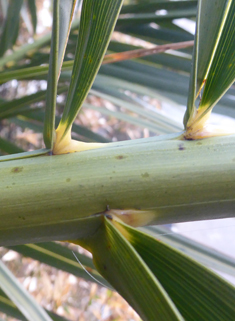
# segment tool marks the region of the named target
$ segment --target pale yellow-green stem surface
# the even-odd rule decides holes
[[[205,112],[205,108],[201,108],[197,110],[197,111],[188,121],[186,130],[184,134],[184,138],[190,140],[195,140],[207,138],[212,137],[223,136],[235,134],[235,130],[228,129],[224,127],[220,127],[209,124],[210,115],[212,110],[208,112],[204,115],[203,116],[201,115]]]
[[[105,147],[106,144],[102,143],[87,143],[78,141],[71,138],[71,126],[70,128],[64,136],[65,127],[67,127],[62,124],[63,125],[59,125],[56,131],[55,136],[55,141],[53,149],[53,154],[56,155],[66,154],[70,153],[79,152],[87,150]]]

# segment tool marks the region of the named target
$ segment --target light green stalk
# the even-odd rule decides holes
[[[93,216],[101,212],[105,212],[108,205],[111,210],[126,210],[131,219],[129,223],[134,219],[134,226],[140,214],[140,225],[147,224],[156,224],[226,217],[233,217],[235,212],[235,173],[234,136],[220,137],[198,141],[168,140],[164,137],[158,138],[143,139],[134,141],[113,143],[106,147],[83,152],[56,156],[43,156],[20,160],[8,161],[0,163],[0,202],[1,206],[0,217],[0,245],[7,245],[52,240],[75,239],[94,231],[100,223],[99,215]],[[130,216],[130,209],[143,210],[134,212],[134,217]]]

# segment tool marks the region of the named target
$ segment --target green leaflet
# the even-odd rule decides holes
[[[57,86],[58,80],[60,73],[67,43],[72,21],[75,6],[77,1],[75,0],[54,0],[53,15],[53,24],[52,33],[51,50],[49,64],[48,82],[46,102],[46,108],[44,126],[44,140],[46,147],[51,149],[53,146],[53,138],[55,127],[55,112],[56,108]]]
[[[136,311],[144,321],[157,320],[172,321],[176,320],[180,321],[184,320],[163,288],[145,263],[135,250],[130,244],[115,227],[110,220],[104,217],[103,222],[95,234],[80,241],[72,241],[75,243],[80,244],[92,252],[94,264],[103,277],[107,279],[112,286],[121,294]]]
[[[17,320],[26,321],[28,320],[20,311],[17,307],[8,297],[0,288],[0,311],[3,313],[7,314],[7,315],[17,319]],[[52,319],[54,321],[68,321],[68,319],[66,319],[52,312],[45,309],[48,314]],[[1,319],[0,319],[0,321],[6,321]]]
[[[59,10],[60,0],[53,0],[53,23],[52,30],[51,47],[49,63],[49,69],[47,86],[46,105],[46,109],[45,116],[43,137],[46,148],[52,149],[53,145],[54,134],[55,124],[55,117],[56,105],[58,74],[59,69],[58,66],[59,42],[59,29],[60,21]]]
[[[29,295],[19,282],[10,271],[6,268],[4,264],[0,261],[0,281],[1,287],[11,300],[16,304],[19,309],[25,316],[29,321],[52,321],[52,320],[43,308]]]
[[[7,15],[5,19],[4,25],[1,36],[0,57],[2,57],[7,50],[13,46],[18,36],[19,28],[19,18],[20,12],[23,2],[23,0],[19,0],[15,1],[16,0],[10,0],[8,5],[7,14]]]
[[[0,103],[0,119],[2,119],[12,117],[22,112],[23,109],[23,111],[28,110],[32,111],[32,109],[28,106],[34,103],[37,103],[45,100],[46,95],[46,91],[38,91],[38,92],[27,96],[9,101],[4,101]],[[64,87],[58,87],[58,89],[57,93],[59,94],[63,93],[67,91],[67,86],[62,86]]]
[[[156,1],[146,1],[138,3],[126,5],[122,7],[121,14],[134,13],[155,12],[155,11],[163,9],[168,10],[172,10],[176,9],[176,10],[189,8],[190,9],[196,9],[197,4],[197,0],[181,1],[174,2],[176,1],[154,0]]]
[[[46,155],[51,151],[48,149],[40,149],[38,150],[26,152],[19,152],[16,154],[14,154],[3,156],[0,157],[0,162],[3,162],[13,160],[17,160],[21,159],[34,157],[39,156]]]
[[[12,154],[21,153],[25,151],[21,148],[17,146],[13,143],[7,140],[0,137],[0,150],[8,154]]]
[[[227,5],[227,9],[226,16],[220,38],[206,81],[205,86],[200,105],[200,109],[211,110],[214,106],[229,88],[233,84],[235,77],[235,41],[234,43],[235,35],[235,0],[230,0]]]
[[[2,67],[6,64],[10,62],[11,63],[13,62],[14,64],[24,57],[29,54],[31,56],[32,52],[41,48],[44,47],[50,43],[51,37],[51,31],[47,34],[37,39],[32,43],[28,44],[24,44],[24,45],[18,48],[12,53],[8,55],[1,58],[0,59],[0,67]],[[44,70],[43,74],[48,74],[48,66],[36,66],[36,69],[35,67],[31,69],[27,67],[24,67],[23,70],[6,71],[6,72],[0,74],[0,83],[5,82],[11,79],[20,79],[24,78],[28,74],[28,77],[35,77],[37,74],[36,70]],[[73,30],[77,28],[79,24],[79,20],[75,19],[73,23],[72,22],[71,30]],[[31,73],[26,73],[26,75],[24,75],[24,71],[28,69]],[[36,54],[35,52],[32,57],[33,60]],[[48,59],[45,61],[48,62]],[[4,73],[4,78],[3,76]]]
[[[208,0],[200,1],[199,2],[199,17],[198,26],[199,40],[197,45],[198,49],[198,56],[197,79],[197,92],[202,85],[210,66],[213,56],[213,54],[217,44],[219,36],[219,31],[223,17],[226,3],[229,1],[225,0]],[[213,17],[213,19],[210,18]]]
[[[34,33],[36,33],[37,21],[37,10],[36,3],[35,1],[37,0],[27,0],[28,7],[31,17],[31,19],[33,27]]]
[[[235,273],[235,259],[218,251],[211,248],[210,247],[192,240],[177,233],[173,233],[167,228],[160,226],[149,226],[147,227],[140,228],[140,230],[175,248],[194,259],[195,260],[208,267],[227,274],[233,276]]]
[[[195,17],[196,13],[196,8],[194,5],[194,7],[187,9],[182,9],[169,11],[164,15],[153,13],[141,13],[134,15],[121,16],[119,20],[118,19],[117,27],[119,28],[125,26],[142,24],[153,23],[151,22],[159,23],[170,22],[175,19],[183,18],[188,17],[186,18],[191,18]]]
[[[215,105],[233,83],[235,78],[235,60],[234,55],[235,47],[234,43],[235,31],[234,27],[235,17],[235,0],[219,0],[213,1],[209,0],[199,1],[196,37],[193,60],[193,66],[191,74],[191,80],[189,90],[187,110],[185,116],[184,123],[186,128],[189,120],[196,116],[196,108],[195,101],[197,96],[204,88],[201,100],[199,103],[200,116],[195,118],[194,122],[199,122]],[[209,19],[212,15],[213,19]]]
[[[112,1],[108,0],[102,0],[98,1],[94,0],[84,0],[83,2],[78,41],[70,86],[67,101],[61,121],[61,126],[63,126],[64,136],[71,126],[83,102],[87,95],[102,62],[103,57],[105,53],[121,7],[123,0],[117,0]]]
[[[145,262],[154,275],[159,281],[183,316],[188,321],[227,321],[235,320],[235,308],[234,304],[235,296],[235,288],[210,270],[201,265],[181,252],[146,234],[132,228],[122,223],[115,223],[115,225],[123,234]]]

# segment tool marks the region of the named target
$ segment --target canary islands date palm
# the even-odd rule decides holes
[[[10,247],[24,254],[53,265],[53,255],[60,252],[60,259],[56,266],[76,274],[70,261],[62,262],[67,253],[57,244],[40,242],[64,240],[80,245],[92,252],[94,264],[87,262],[97,279],[102,279],[97,270],[109,284],[122,295],[144,320],[235,320],[235,289],[211,270],[177,249],[176,240],[172,244],[167,238],[163,242],[150,234],[150,230],[137,227],[227,217],[234,217],[235,206],[234,191],[235,185],[234,139],[233,131],[208,125],[211,112],[215,105],[224,114],[234,114],[232,98],[235,73],[234,39],[235,0],[136,1],[108,0],[83,0],[80,19],[71,23],[77,0],[53,0],[53,23],[50,56],[44,52],[31,54],[27,65],[20,64],[31,49],[47,47],[50,37],[46,36],[1,58],[0,63],[3,70],[0,76],[1,83],[14,79],[47,79],[47,90],[12,101],[2,101],[0,105],[0,118],[6,118],[20,126],[33,128],[37,124],[43,132],[45,149],[2,156],[0,160],[1,219],[0,232],[1,245]],[[126,114],[99,109],[105,113],[149,129],[152,133],[163,134],[149,138],[120,142],[111,142],[86,128],[73,124],[81,108],[97,109],[85,101],[89,92],[131,112]],[[184,118],[184,128],[174,119],[142,107],[137,97],[147,95],[160,100],[169,99],[176,106],[187,97],[187,108]],[[148,52],[139,51],[133,46],[110,40],[115,26],[117,31],[157,44],[163,51],[169,48],[180,49],[180,54],[162,54],[158,56],[148,56]],[[28,319],[49,320],[49,315],[35,306],[36,316],[26,312],[27,293],[20,304],[10,290],[11,276],[2,268],[1,288],[17,304]],[[20,2],[9,1],[5,24],[2,28],[2,55],[14,42],[16,31],[10,32],[8,19],[16,16],[20,9]],[[173,24],[174,18],[196,18],[196,31],[192,56],[190,47],[193,39],[189,33]],[[234,270],[234,262],[208,250],[205,256],[216,261],[217,269]],[[68,92],[61,119],[56,114],[57,94]],[[1,139],[0,148],[10,153],[17,147]],[[29,105],[46,100],[45,109]],[[84,137],[84,142],[72,138],[74,131]],[[11,33],[11,39],[8,43],[5,35]],[[125,95],[125,89],[136,95]],[[133,56],[136,60],[124,61]],[[71,61],[71,51],[75,55]]]

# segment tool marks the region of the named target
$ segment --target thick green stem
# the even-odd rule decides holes
[[[196,141],[170,140],[154,138],[125,142],[113,143],[103,148],[65,155],[53,156],[43,156],[27,159],[8,161],[0,163],[0,199],[1,203],[0,220],[0,245],[7,245],[51,240],[76,239],[94,231],[100,223],[100,218],[92,215],[106,211],[107,204],[111,209],[132,209],[151,210],[151,224],[155,224],[227,217],[233,217],[235,213],[235,159],[234,146],[235,136],[227,136]],[[147,215],[145,211],[140,211],[138,215]]]

